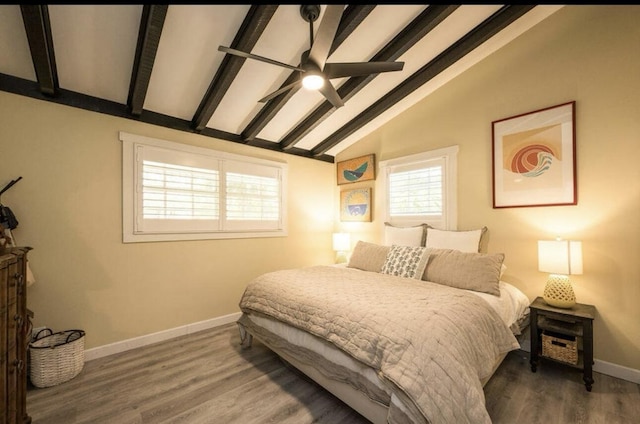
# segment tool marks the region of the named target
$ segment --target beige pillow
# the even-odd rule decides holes
[[[452,249],[427,249],[430,258],[421,280],[433,282],[457,288],[482,292],[498,296],[500,295],[499,286],[501,267],[505,257],[503,253],[487,254],[472,252],[463,252]]]
[[[351,268],[357,268],[365,271],[380,272],[385,261],[390,248],[390,246],[384,246],[359,240],[354,248],[347,266]]]
[[[426,224],[421,224],[414,226],[404,227],[392,225],[391,223],[385,222],[384,244],[387,246],[395,245],[404,246],[425,246],[426,232],[429,226]]]
[[[479,252],[480,250],[482,238],[487,230],[486,226],[480,229],[464,231],[443,230],[432,228],[426,229],[426,241],[425,246],[429,248],[442,249],[453,249],[465,252]]]

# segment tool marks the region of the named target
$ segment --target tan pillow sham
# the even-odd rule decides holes
[[[498,296],[500,295],[499,286],[501,267],[505,257],[503,253],[487,254],[471,252],[463,252],[452,249],[433,249],[427,248],[430,258],[421,280],[433,282],[457,288],[482,292]]]
[[[357,268],[365,271],[380,272],[386,260],[387,255],[390,249],[390,246],[384,246],[359,240],[354,248],[347,266],[351,268]]]

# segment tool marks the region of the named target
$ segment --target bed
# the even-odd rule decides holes
[[[283,359],[331,392],[373,423],[491,423],[485,406],[483,387],[509,351],[520,348],[517,338],[527,324],[529,300],[520,290],[501,280],[504,256],[413,246],[384,246],[359,241],[347,266],[318,266],[276,271],[259,276],[248,284],[240,301],[241,316],[238,322],[243,347],[249,348],[254,336]]]

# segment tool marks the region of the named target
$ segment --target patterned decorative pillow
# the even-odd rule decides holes
[[[429,259],[428,250],[424,247],[419,247],[392,245],[386,257],[385,262],[380,272],[382,273],[401,277],[421,279]]]

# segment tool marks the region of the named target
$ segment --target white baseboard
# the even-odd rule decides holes
[[[596,359],[594,361],[593,371],[632,382],[633,383],[640,384],[640,370],[634,369],[611,363]]]
[[[220,326],[237,321],[241,315],[241,312],[231,314],[174,328],[118,342],[85,350],[85,362],[118,353],[185,335],[197,332],[203,330]]]
[[[203,330],[220,326],[237,321],[241,317],[241,312],[235,313],[162,331],[94,348],[89,349],[85,351],[85,361],[88,361],[140,347]],[[640,370],[635,369],[595,359],[594,363],[593,371],[635,383],[640,385]],[[521,348],[523,351],[530,352],[530,345],[528,337],[521,341]]]

